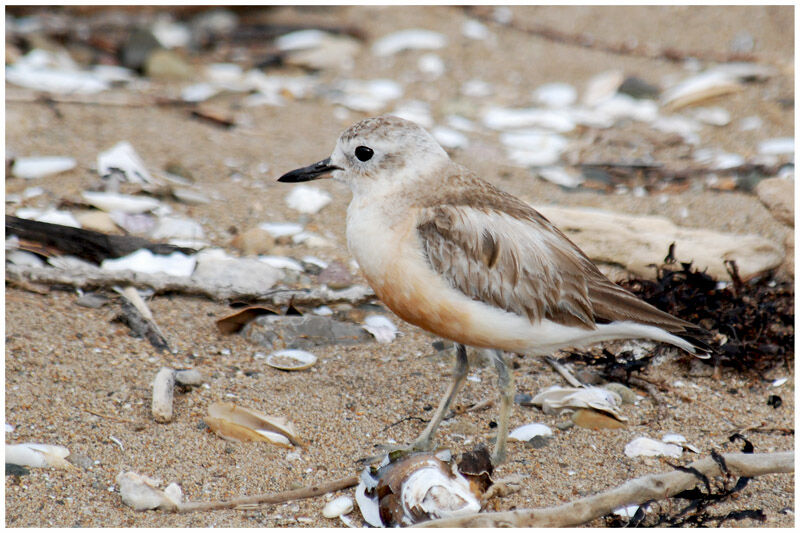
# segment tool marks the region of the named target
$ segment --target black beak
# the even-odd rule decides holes
[[[329,157],[323,160],[311,165],[291,171],[281,176],[277,181],[282,182],[288,182],[292,183],[309,181],[320,178],[325,174],[334,170],[341,170],[340,167],[331,164]]]

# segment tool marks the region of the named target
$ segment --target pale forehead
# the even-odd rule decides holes
[[[360,139],[369,139],[374,141],[395,140],[409,136],[417,136],[422,134],[422,129],[414,123],[400,118],[388,115],[365,119],[353,125],[341,134],[340,140],[345,143],[357,138]]]

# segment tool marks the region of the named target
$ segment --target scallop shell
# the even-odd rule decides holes
[[[294,371],[303,370],[311,367],[318,361],[317,357],[311,353],[303,350],[293,349],[284,349],[270,354],[266,359],[266,363],[270,366],[277,369],[287,371]]]
[[[297,436],[297,432],[293,424],[284,418],[271,416],[225,402],[216,402],[209,407],[209,416],[205,417],[204,421],[216,434],[225,439],[237,441],[264,441],[284,447],[289,448],[293,445],[303,446],[304,442]]]

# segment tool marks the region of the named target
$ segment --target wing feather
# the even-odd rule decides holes
[[[607,279],[581,250],[543,216],[527,204],[485,182],[462,175],[459,185],[460,197],[444,199],[431,198],[421,208],[417,231],[424,254],[431,267],[448,280],[451,286],[473,299],[529,318],[533,323],[545,319],[566,325],[594,329],[597,322],[632,321],[659,327],[673,333],[695,335],[702,330],[696,326],[659,310]]]

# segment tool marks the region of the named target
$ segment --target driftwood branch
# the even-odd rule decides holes
[[[481,513],[462,517],[429,521],[418,525],[422,527],[567,527],[581,525],[608,514],[620,507],[630,505],[639,505],[648,501],[669,498],[698,484],[698,478],[693,474],[678,470],[665,473],[648,475],[631,480],[620,486],[609,491],[557,506],[540,509],[523,509],[503,512]],[[747,454],[739,453],[722,455],[729,472],[735,475],[751,477],[775,473],[794,473],[794,451],[762,454]],[[720,466],[713,458],[709,457],[690,464],[687,468],[692,468],[709,477],[721,474]]]
[[[275,305],[285,305],[291,302],[297,305],[319,305],[335,303],[348,303],[356,305],[375,298],[374,292],[366,286],[357,285],[341,290],[332,290],[325,287],[306,289],[274,288],[259,292],[226,285],[214,285],[188,277],[173,276],[162,274],[148,274],[129,271],[105,271],[98,268],[89,268],[64,270],[50,267],[36,267],[6,264],[6,280],[14,283],[25,282],[49,285],[64,285],[86,290],[111,289],[115,286],[126,285],[153,290],[156,294],[171,293],[200,296],[223,302],[238,300],[258,301]]]
[[[355,475],[330,481],[308,487],[282,492],[249,496],[214,502],[186,502],[175,508],[173,512],[182,513],[228,509],[245,508],[261,504],[276,504],[296,500],[315,497],[347,488],[357,485],[359,481],[359,475]]]

